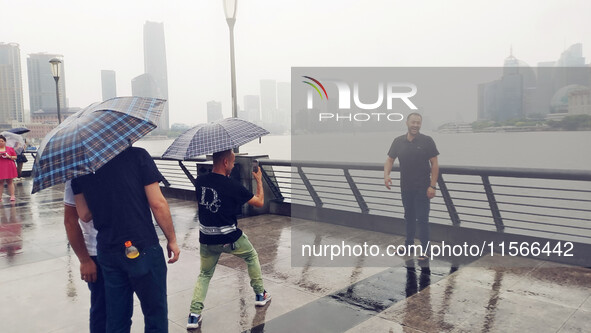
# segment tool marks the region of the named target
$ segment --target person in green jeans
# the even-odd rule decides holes
[[[228,177],[234,167],[235,155],[231,149],[213,154],[213,169],[210,174],[199,176],[195,183],[200,225],[200,252],[201,264],[200,273],[195,287],[188,318],[187,329],[198,328],[202,321],[202,311],[209,284],[220,256],[222,252],[233,254],[245,260],[251,281],[250,283],[255,293],[255,306],[264,306],[270,301],[271,296],[264,288],[258,255],[248,238],[237,226],[237,215],[241,210],[242,204],[247,203],[256,207],[262,207],[264,203],[264,195],[260,169],[252,173],[258,185],[255,196],[238,182]]]

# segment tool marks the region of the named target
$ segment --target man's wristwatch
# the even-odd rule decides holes
[[[431,188],[435,190],[436,190],[438,189],[434,186],[428,186]]]

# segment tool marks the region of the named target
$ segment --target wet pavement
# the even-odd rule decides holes
[[[266,307],[256,308],[245,265],[242,260],[228,255],[222,256],[211,283],[205,304],[203,327],[194,332],[510,332],[591,332],[591,269],[569,266],[526,258],[486,257],[463,264],[434,260],[428,267],[411,257],[395,257],[390,267],[365,267],[362,258],[356,267],[291,267],[291,230],[294,225],[313,233],[338,237],[345,233],[360,241],[401,244],[401,237],[274,215],[264,215],[240,220],[240,226],[247,234],[259,253],[266,288],[274,297]],[[17,183],[17,202],[10,203],[5,191],[0,209],[0,332],[87,332],[89,293],[86,284],[79,279],[79,262],[67,243],[63,222],[62,187],[54,187],[31,196],[30,179]],[[186,332],[185,325],[193,289],[199,271],[198,236],[195,202],[168,199],[182,252],[179,262],[168,266],[168,292],[170,332]],[[143,332],[143,317],[137,300],[133,320],[132,332]]]

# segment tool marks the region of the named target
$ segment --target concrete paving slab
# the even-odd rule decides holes
[[[591,332],[591,311],[588,311],[580,309],[575,312],[561,328],[558,332],[560,333],[575,332],[580,333]]]
[[[360,333],[377,332],[400,333],[421,333],[421,331],[415,330],[411,328],[405,327],[400,324],[396,322],[384,319],[380,317],[374,317],[346,331],[346,333]]]
[[[413,257],[397,257],[390,267],[368,267],[368,261],[357,258],[357,267],[323,267],[312,260],[299,267],[292,267],[291,247],[292,237],[312,243],[319,238],[330,242],[346,240],[351,243],[396,244],[403,242],[403,237],[383,234],[317,222],[274,215],[262,215],[239,220],[239,225],[247,234],[259,253],[266,288],[273,294],[273,300],[265,308],[256,308],[245,265],[241,259],[223,254],[211,283],[204,312],[203,332],[288,332],[292,331],[369,332],[589,332],[591,319],[591,269],[557,264],[531,258],[489,256],[452,268],[449,261],[431,262],[430,270],[422,270]],[[0,332],[86,332],[88,325],[89,291],[85,283],[79,279],[79,262],[68,246],[63,224],[62,190],[59,185],[30,196],[30,180],[17,184],[17,202],[0,204],[0,320]],[[199,271],[199,235],[195,202],[169,199],[181,252],[181,260],[168,267],[169,328],[171,332],[186,332],[185,325],[193,290]],[[133,320],[132,332],[143,332],[143,316],[136,297]],[[404,267],[412,261],[416,266],[415,271]],[[161,244],[165,245],[164,238],[159,231]]]
[[[591,296],[589,297],[588,297],[586,301],[582,304],[580,308],[583,310],[590,312],[591,312]]]

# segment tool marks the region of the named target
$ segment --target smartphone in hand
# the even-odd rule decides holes
[[[253,160],[252,164],[253,162],[253,167],[252,169],[254,173],[258,173],[259,169],[258,161],[257,160]]]

